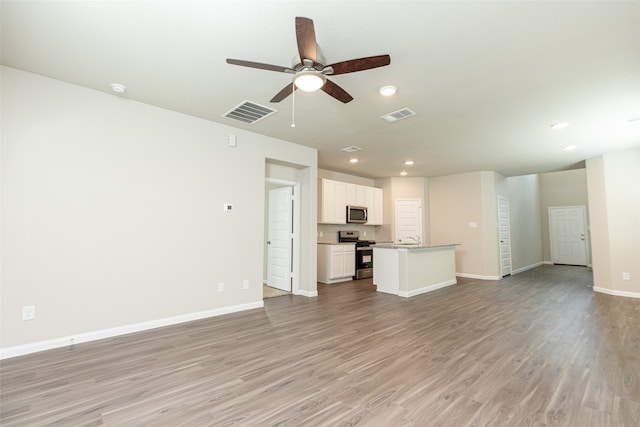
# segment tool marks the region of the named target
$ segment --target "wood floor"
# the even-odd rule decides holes
[[[319,298],[286,296],[265,300],[265,308],[252,310],[116,338],[6,360],[1,363],[1,426],[9,426],[411,426],[620,426],[638,427],[640,418],[640,300],[592,293],[590,271],[584,267],[544,266],[495,282],[461,279],[458,285],[408,299],[377,293],[370,280],[318,286]]]

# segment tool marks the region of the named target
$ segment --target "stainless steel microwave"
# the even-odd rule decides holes
[[[368,219],[367,212],[367,207],[348,205],[346,207],[346,223],[366,223]]]

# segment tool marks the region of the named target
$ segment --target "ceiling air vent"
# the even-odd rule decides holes
[[[416,113],[408,108],[403,108],[403,109],[395,111],[391,113],[381,116],[380,118],[388,122],[393,122],[406,118],[416,115]]]
[[[278,111],[247,100],[245,100],[240,104],[227,112],[222,116],[224,117],[240,121],[249,124],[253,124]]]
[[[351,146],[343,148],[340,150],[351,153],[354,152],[362,150],[362,148],[360,147],[354,146]]]

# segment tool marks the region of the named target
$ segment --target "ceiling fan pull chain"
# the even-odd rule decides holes
[[[292,121],[291,126],[293,129],[296,125],[295,124],[295,82],[292,81]]]

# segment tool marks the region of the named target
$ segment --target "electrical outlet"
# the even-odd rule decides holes
[[[623,272],[622,275],[622,279],[625,280],[630,280],[630,273],[627,272]]]
[[[22,319],[23,321],[36,319],[35,318],[35,307],[36,306],[33,305],[29,306],[24,306],[22,309]]]
[[[249,280],[244,280],[243,283],[243,289],[247,290],[248,288],[249,290]]]
[[[223,282],[219,282],[218,285],[218,292],[223,292],[224,290],[224,284]]]

